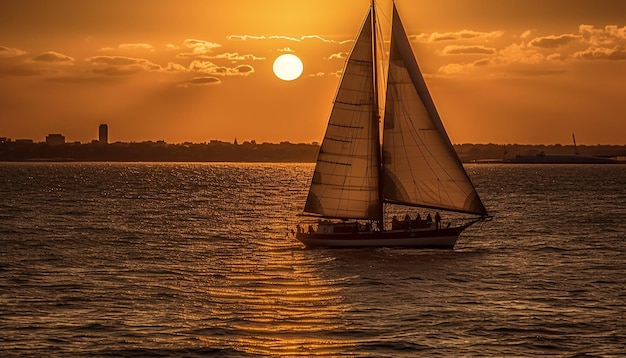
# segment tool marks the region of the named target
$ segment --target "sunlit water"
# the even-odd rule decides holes
[[[303,206],[313,164],[4,164],[0,168],[0,356],[189,356],[304,355],[402,356],[431,355],[454,356],[505,356],[558,355],[618,356],[626,352],[626,167],[621,165],[591,166],[467,165],[467,169],[495,220],[465,231],[454,250],[389,249],[307,250],[288,233]]]

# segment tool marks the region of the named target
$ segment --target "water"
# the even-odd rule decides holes
[[[467,169],[495,220],[466,230],[453,250],[386,249],[308,250],[287,234],[303,205],[313,167],[309,164],[169,164],[3,163],[0,172],[0,356],[256,356],[424,356],[618,356],[626,353],[626,223],[626,167],[621,165],[591,166],[467,165]]]

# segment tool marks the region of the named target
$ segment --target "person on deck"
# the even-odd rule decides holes
[[[396,216],[394,215],[392,218],[392,224],[391,229],[394,230],[396,229],[397,223],[398,221]]]
[[[439,229],[441,229],[441,217],[439,213],[440,212],[436,212],[435,217],[436,228]]]
[[[430,212],[427,216],[426,221],[428,224],[432,223],[432,218],[430,214]]]

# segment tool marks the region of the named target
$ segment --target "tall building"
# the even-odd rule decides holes
[[[99,143],[104,144],[108,144],[108,128],[107,124],[100,124],[99,129]]]
[[[65,144],[65,138],[63,135],[59,134],[50,134],[46,136],[46,144],[52,145],[56,145]]]

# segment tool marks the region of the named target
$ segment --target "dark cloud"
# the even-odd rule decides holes
[[[181,84],[181,88],[182,87],[203,86],[216,85],[221,83],[221,80],[219,78],[215,77],[207,76],[209,77],[197,77],[185,82]]]
[[[231,67],[219,66],[212,62],[195,60],[189,66],[190,70],[204,73],[212,75],[226,76],[247,75],[254,73],[254,68],[249,65],[240,65],[235,67]]]
[[[52,51],[48,51],[33,58],[33,60],[38,62],[55,63],[69,63],[74,62],[74,58]]]
[[[145,59],[141,59],[118,56],[96,56],[87,59],[88,62],[91,62],[94,67],[91,72],[112,76],[124,76],[142,72],[162,71],[162,67]]]
[[[536,38],[530,41],[529,45],[536,47],[545,48],[556,48],[560,46],[566,45],[574,41],[577,41],[583,37],[579,35],[567,34],[561,34],[563,35],[553,36],[555,35],[549,36]]]
[[[413,35],[409,37],[413,39],[426,42],[436,42],[456,40],[461,40],[480,39],[482,40],[498,38],[503,35],[503,31],[499,31],[483,32],[464,29],[464,30],[453,32],[441,33],[435,32],[429,35],[427,34]]]
[[[5,57],[15,57],[20,56],[26,54],[26,52],[22,50],[15,48],[10,48],[2,46],[0,46],[0,58]]]
[[[467,46],[451,45],[445,47],[441,52],[446,55],[467,54],[477,54],[488,55],[496,53],[495,49],[482,46]]]
[[[237,66],[234,70],[239,73],[246,74],[254,72],[254,68],[252,66],[246,65],[242,65],[241,66]]]
[[[60,65],[73,64],[74,59],[70,57],[54,52],[47,52],[33,58],[29,59],[23,56],[26,52],[16,49],[0,47],[0,75],[7,76],[27,77],[36,76],[43,76],[56,75],[60,74],[62,69]]]

